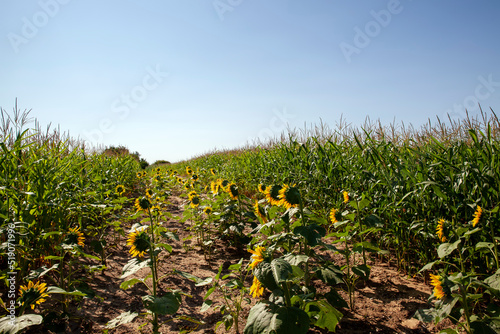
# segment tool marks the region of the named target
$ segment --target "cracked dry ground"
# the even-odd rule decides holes
[[[444,325],[435,326],[431,324],[426,324],[412,318],[416,310],[429,307],[427,300],[432,291],[431,287],[420,280],[407,277],[388,264],[377,259],[370,259],[369,263],[372,267],[370,281],[358,285],[355,294],[355,306],[354,310],[340,309],[344,316],[337,328],[336,333],[438,333]],[[130,259],[129,248],[126,244],[126,238],[120,236],[107,261],[107,270],[103,273],[96,273],[89,283],[100,298],[84,299],[77,305],[73,305],[75,317],[66,322],[65,333],[102,333],[106,323],[125,311],[144,312],[141,297],[147,293],[147,289],[139,283],[127,290],[120,289],[122,268]],[[226,268],[231,264],[237,263],[240,258],[250,259],[250,253],[228,246],[222,241],[216,239],[210,262],[206,260],[194,238],[182,241],[191,234],[186,229],[191,222],[180,223],[177,219],[168,219],[165,226],[172,230],[177,230],[180,241],[168,241],[173,248],[172,253],[163,252],[159,262],[159,276],[172,273],[174,269],[186,272],[201,278],[211,277],[215,276],[221,264]],[[192,297],[184,297],[177,315],[186,315],[192,318],[202,320],[204,324],[197,326],[192,323],[180,320],[168,321],[172,317],[166,316],[159,317],[161,321],[167,321],[160,328],[161,333],[178,333],[184,329],[193,333],[225,333],[224,326],[220,326],[216,331],[215,326],[222,316],[214,307],[203,313],[199,311],[208,286],[196,287],[195,283],[173,273],[160,283],[160,291],[178,289]],[[108,331],[115,334],[130,333],[140,333],[139,326],[145,323],[144,319],[138,317],[133,322]],[[181,216],[185,200],[176,196],[171,196],[168,210],[174,216]],[[240,319],[239,326],[242,333],[250,309],[257,301],[252,299],[252,305],[245,304]],[[54,333],[38,326],[29,330],[28,333]],[[342,258],[337,254],[322,254],[329,257],[338,264],[342,264]],[[144,268],[133,276],[141,278],[149,274],[149,268]],[[215,305],[221,299],[221,295],[216,292],[210,296]],[[319,292],[326,288],[321,281],[313,281]],[[315,328],[310,328],[309,333],[327,333],[328,331]],[[151,327],[149,324],[142,328],[142,333],[151,333]],[[349,296],[343,291],[339,291],[341,296],[347,301]],[[246,284],[251,285],[251,274]],[[126,231],[131,226],[125,226]],[[234,326],[230,332],[234,333]],[[228,273],[225,269],[222,274]],[[110,241],[115,239],[114,235]]]

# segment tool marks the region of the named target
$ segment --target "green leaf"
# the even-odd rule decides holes
[[[59,294],[77,296],[81,296],[85,297],[86,295],[86,294],[80,291],[73,291],[69,292],[65,290],[58,287],[52,286],[51,286],[47,288],[46,293],[49,294]]]
[[[133,321],[139,314],[135,312],[132,312],[128,311],[119,315],[119,316],[112,320],[108,322],[104,328],[107,329],[113,329],[123,324],[129,323]]]
[[[456,242],[452,243],[444,243],[439,246],[437,251],[438,253],[439,258],[441,258],[441,259],[447,256],[453,252],[458,246],[461,242],[461,239],[458,239]]]
[[[484,280],[484,284],[485,283],[490,287],[495,290],[500,291],[500,269],[496,271],[496,273],[489,277]]]
[[[364,279],[368,279],[370,274],[370,270],[371,270],[370,266],[364,264],[360,264],[362,265],[354,266],[351,268],[354,273],[360,277]]]
[[[202,279],[195,276],[189,273],[175,269],[173,269],[173,273],[176,274],[177,274],[198,284],[199,283],[204,281]]]
[[[141,269],[150,266],[150,260],[140,260],[136,258],[132,258],[134,259],[129,260],[127,264],[123,266],[122,272],[122,276],[121,274],[120,279],[122,279],[134,274]]]
[[[485,248],[489,248],[487,249],[492,250],[494,246],[494,244],[490,242],[478,242],[475,247],[476,251],[477,250]]]
[[[260,262],[253,270],[254,275],[264,287],[272,291],[279,288],[273,276],[271,264],[267,262]]]
[[[213,303],[213,301],[211,300],[205,300],[202,305],[201,310],[200,308],[200,312],[204,312],[208,310],[211,306]]]
[[[172,247],[171,245],[164,243],[160,243],[156,244],[157,247],[161,247],[164,248],[167,252],[171,253],[173,248]]]
[[[143,280],[135,278],[128,280],[120,284],[120,288],[124,290],[126,290],[130,288],[136,284],[139,283],[144,283]]]
[[[340,312],[332,306],[325,300],[319,300],[317,301],[310,302],[305,306],[305,311],[311,319],[315,319],[314,325],[323,329],[327,329],[331,332],[335,332],[336,327],[343,316],[341,312]],[[311,310],[311,306],[315,307]]]
[[[271,333],[280,334],[304,334],[308,332],[309,326],[309,316],[303,310],[293,307],[281,307],[275,304],[267,302],[260,302],[251,308],[244,331],[244,334],[267,334]]]
[[[344,274],[342,270],[337,266],[333,264],[327,265],[329,266],[318,268],[316,271],[316,275],[325,283],[329,285],[333,285],[342,284],[343,282],[343,278]]]
[[[434,264],[439,263],[439,261],[435,261],[433,262],[428,263],[421,269],[420,269],[419,273],[424,271],[427,270],[431,270]]]
[[[271,263],[271,268],[273,275],[274,278],[277,284],[279,285],[284,282],[286,282],[293,272],[293,268],[291,266],[288,262],[281,258],[277,258],[279,259],[274,259]]]
[[[434,309],[418,309],[413,317],[425,323],[430,323],[434,322],[436,315],[436,313]]]
[[[33,314],[24,314],[26,315],[17,316],[13,322],[8,315],[0,319],[0,333],[5,334],[13,334],[17,333],[26,328],[30,326],[42,324],[43,318],[41,315]]]
[[[282,258],[284,259],[284,260],[293,266],[298,266],[303,263],[306,263],[309,259],[309,257],[305,255],[298,255],[288,254]]]
[[[145,308],[156,314],[164,315],[171,314],[175,314],[178,310],[180,306],[181,300],[180,294],[177,292],[167,292],[166,294],[160,297],[155,297],[151,295],[143,296],[142,298]]]
[[[321,242],[321,238],[325,236],[326,235],[326,231],[324,227],[314,224],[309,224],[311,225],[303,226],[299,226],[295,228],[294,227],[293,233],[297,235],[300,235],[306,239],[308,245],[312,246],[316,246],[317,245]]]

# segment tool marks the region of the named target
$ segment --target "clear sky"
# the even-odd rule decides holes
[[[350,123],[361,124],[367,116],[387,124],[394,120],[419,127],[429,119],[446,118],[447,112],[454,118],[464,118],[466,108],[473,115],[478,113],[477,102],[486,110],[500,111],[500,0],[350,0],[105,0],[0,0],[0,108],[11,110],[17,97],[20,108],[30,109],[43,125],[51,122],[81,139],[106,145],[123,145],[139,153],[151,163],[160,159],[176,162],[218,148],[233,148],[253,139],[279,135],[286,127],[299,128],[322,121],[332,127],[343,117]]]

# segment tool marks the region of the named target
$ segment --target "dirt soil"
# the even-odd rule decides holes
[[[354,310],[340,309],[344,316],[337,328],[336,333],[437,333],[448,324],[441,324],[437,327],[431,324],[426,324],[412,318],[417,309],[430,307],[427,301],[432,291],[432,287],[418,279],[407,277],[388,264],[377,259],[370,259],[371,271],[370,280],[365,283],[360,282],[355,293],[355,306]],[[171,274],[160,283],[160,291],[178,289],[192,297],[183,297],[182,305],[176,316],[183,315],[204,321],[200,326],[184,320],[171,320],[172,316],[161,316],[160,321],[168,321],[161,326],[160,333],[178,333],[182,331],[193,333],[225,333],[223,324],[215,331],[215,324],[223,317],[213,306],[203,314],[200,310],[208,286],[197,287],[194,282],[172,273],[174,269],[190,273],[201,278],[211,277],[215,276],[221,264],[225,269],[231,264],[237,263],[241,258],[250,259],[251,254],[245,251],[241,252],[219,240],[213,240],[216,244],[213,250],[210,263],[206,260],[194,238],[182,241],[190,235],[186,228],[190,223],[183,223],[170,218],[165,225],[171,230],[176,230],[181,241],[167,241],[173,248],[172,254],[163,251],[159,263],[159,276]],[[141,297],[147,294],[147,290],[142,284],[138,284],[127,290],[120,289],[122,268],[131,259],[125,237],[120,237],[115,248],[110,249],[111,255],[107,261],[107,268],[104,273],[96,273],[89,284],[99,297],[86,298],[72,305],[71,318],[65,321],[65,328],[51,330],[40,326],[31,327],[26,333],[103,333],[105,324],[125,311],[144,312]],[[147,321],[137,316],[133,322],[108,331],[115,334],[132,333],[151,333],[151,324],[146,324],[140,331],[139,327]],[[181,216],[185,200],[174,195],[170,200],[169,210],[173,216]],[[239,327],[242,334],[250,308],[255,304],[256,300],[252,300],[252,305],[245,304],[240,318]],[[135,273],[134,277],[141,278],[149,274],[149,267]],[[210,296],[214,303],[221,302],[221,295],[216,292]],[[309,333],[327,333],[328,331],[312,327]],[[343,291],[339,294],[347,301],[349,296]],[[316,281],[317,288],[321,289],[322,281]],[[334,258],[340,264],[342,258]],[[251,276],[247,284],[251,286]],[[234,325],[230,332],[234,334]]]

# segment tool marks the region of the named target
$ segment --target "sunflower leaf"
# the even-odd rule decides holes
[[[0,333],[9,334],[13,334],[17,333],[26,328],[30,326],[42,324],[43,318],[41,315],[31,314],[24,314],[26,315],[17,316],[14,321],[11,321],[10,317],[6,316],[0,319]]]
[[[164,315],[171,314],[175,314],[180,307],[181,297],[178,292],[167,292],[166,294],[160,297],[156,297],[149,295],[142,297],[145,308],[156,314]]]
[[[128,312],[121,313],[119,316],[112,320],[108,322],[104,328],[107,329],[113,329],[123,324],[129,323],[133,321],[139,314],[135,312],[134,312],[126,311]]]
[[[122,279],[134,274],[135,273],[141,269],[150,266],[151,261],[149,260],[143,260],[141,261],[136,258],[132,258],[126,265],[125,264],[122,270],[122,275],[119,277]]]
[[[447,256],[453,252],[457,248],[461,241],[461,239],[458,239],[456,242],[452,243],[444,243],[439,246],[437,251],[438,253],[439,258],[441,259]]]

